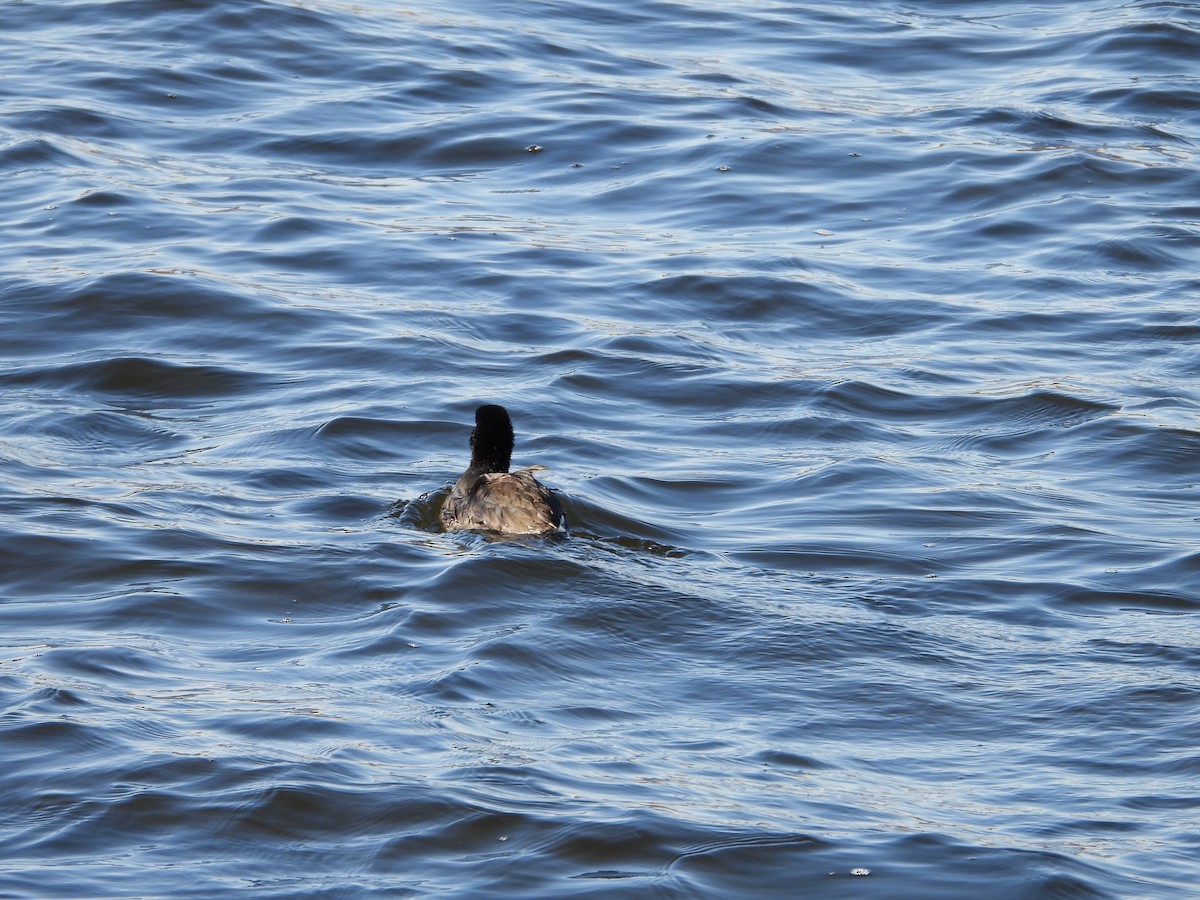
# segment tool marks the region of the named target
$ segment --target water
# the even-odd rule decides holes
[[[0,889],[2,897],[919,897],[1195,897],[1200,883],[1200,488],[1200,313],[1200,8],[1185,2],[678,3],[216,2],[8,2],[0,12],[0,208],[6,228],[0,259]],[[437,492],[465,466],[471,414],[480,401],[507,404],[519,434],[514,463],[545,463],[574,528],[566,541],[493,541],[436,531]]]

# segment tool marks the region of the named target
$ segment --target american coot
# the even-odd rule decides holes
[[[514,440],[513,428],[507,411],[500,405],[482,405],[476,411],[476,425],[469,438],[472,453],[470,466],[457,480],[442,506],[440,517],[444,530],[478,530],[515,535],[543,534],[566,529],[566,522],[561,506],[553,493],[536,479],[533,473],[545,469],[540,464],[509,473]]]

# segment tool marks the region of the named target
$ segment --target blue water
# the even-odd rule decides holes
[[[1200,883],[1200,5],[1170,2],[635,3],[133,0],[33,0],[0,6],[0,897],[143,897],[1194,898]],[[437,530],[439,492],[464,469],[474,407],[503,402],[517,425],[516,464],[543,463],[573,526],[565,541],[495,541]]]

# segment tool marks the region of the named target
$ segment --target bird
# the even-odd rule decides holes
[[[545,470],[546,466],[536,465],[509,472],[514,440],[514,430],[508,413],[502,405],[488,404],[477,407],[475,415],[476,424],[470,435],[471,463],[454,484],[441,506],[440,521],[445,531],[474,530],[507,535],[543,535],[567,530],[565,516],[557,497],[535,478],[534,472]]]

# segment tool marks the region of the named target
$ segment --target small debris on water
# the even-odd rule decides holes
[[[532,153],[536,153],[541,152],[543,148],[536,144],[531,144],[525,148],[527,152]]]

